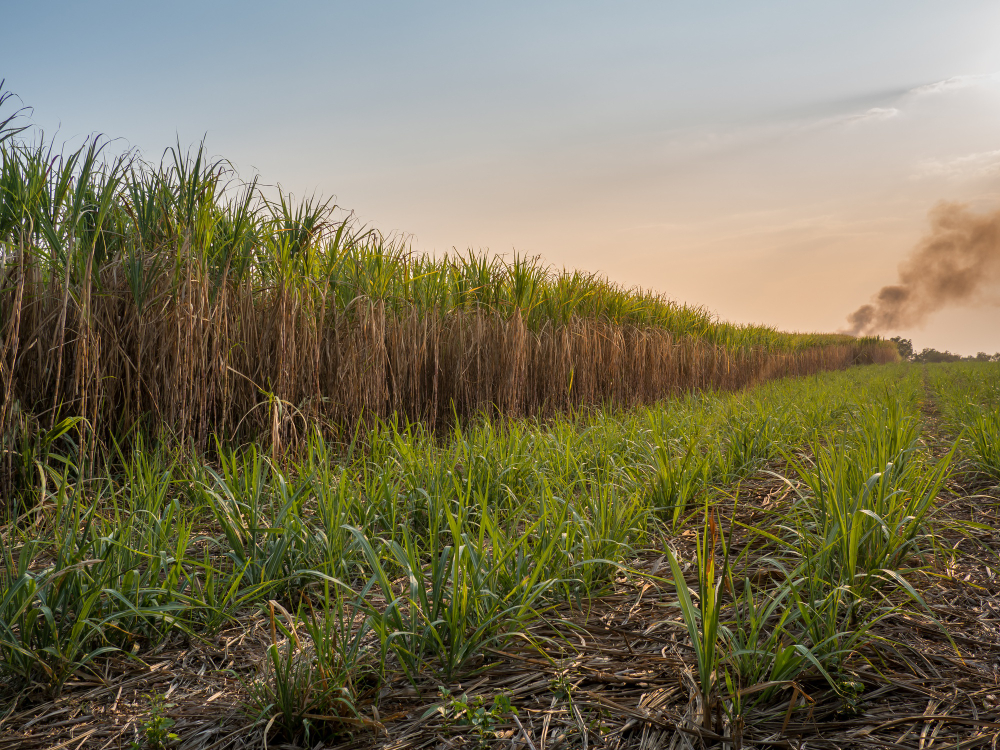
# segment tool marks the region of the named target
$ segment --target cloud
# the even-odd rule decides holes
[[[901,110],[894,107],[873,107],[863,111],[846,112],[821,118],[801,120],[788,123],[784,126],[787,132],[807,133],[839,128],[859,126],[892,120],[901,114]]]
[[[916,96],[935,95],[968,88],[982,83],[995,83],[1000,81],[1000,71],[988,74],[960,75],[918,86],[909,90],[908,94]]]
[[[926,84],[913,88],[907,93],[918,96],[927,95],[933,95],[955,90],[967,88],[974,83],[975,76],[956,76],[947,79]]]
[[[908,88],[901,87],[875,91],[849,98],[816,103],[796,110],[772,113],[767,119],[742,123],[697,126],[660,131],[656,147],[665,160],[674,165],[728,157],[787,142],[791,139],[819,137],[834,138],[843,133],[861,134],[871,127],[873,132],[883,132],[884,128],[902,126],[909,119],[907,137],[912,138],[913,128],[926,128],[926,109],[938,110],[951,104],[932,98],[938,94],[966,89],[984,91],[1000,87],[1000,71],[993,73],[956,76]],[[905,173],[909,170],[913,179],[934,177],[975,178],[993,176],[1000,167],[1000,152],[987,151],[953,158],[928,158],[918,163],[898,164]]]
[[[928,177],[971,178],[986,177],[1000,172],[1000,149],[989,151],[974,153],[943,160],[933,159],[924,160],[917,165],[916,178]]]
[[[845,115],[837,119],[846,124],[852,124],[876,121],[882,121],[894,118],[900,114],[900,110],[892,107],[873,107],[862,113],[857,113]]]

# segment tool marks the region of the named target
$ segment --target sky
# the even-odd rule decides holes
[[[963,202],[983,212],[1000,209],[1000,4],[993,2],[628,2],[256,2],[0,2],[6,33],[0,51],[0,75],[50,137],[74,143],[100,132],[156,161],[167,146],[206,140],[208,151],[227,158],[240,170],[295,194],[331,196],[370,226],[410,236],[414,250],[440,253],[468,248],[539,256],[558,268],[582,268],[712,310],[724,319],[803,331],[845,330],[847,315],[897,278],[897,268],[928,229],[928,212],[941,201]],[[911,338],[915,345],[969,354],[1000,351],[1000,289],[973,306],[943,310],[920,327],[885,333]]]

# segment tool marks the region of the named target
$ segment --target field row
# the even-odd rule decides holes
[[[235,721],[313,744],[322,734],[380,727],[379,712],[403,678],[426,700],[490,667],[489,651],[504,653],[529,641],[537,654],[565,647],[531,638],[536,628],[613,595],[628,580],[656,588],[658,602],[675,602],[664,616],[686,629],[688,646],[676,643],[698,689],[674,724],[711,736],[734,733],[790,710],[790,689],[825,692],[847,707],[863,687],[851,675],[885,645],[879,626],[902,613],[931,614],[920,590],[941,559],[940,499],[957,466],[986,484],[1000,482],[997,457],[999,370],[991,365],[918,368],[898,364],[772,382],[742,393],[689,395],[648,407],[537,421],[487,421],[441,434],[387,423],[335,446],[312,434],[296,458],[276,462],[253,447],[236,451],[220,445],[212,462],[137,440],[120,445],[106,466],[80,469],[68,447],[73,423],[23,455],[23,471],[36,473],[35,495],[22,497],[4,528],[0,596],[0,666],[19,695],[13,708],[108,680],[109,671],[152,660],[165,644],[217,644],[221,633],[260,628],[266,637],[255,657],[231,669],[224,683]],[[475,731],[473,715],[504,725],[510,702],[500,690],[479,714],[453,697],[438,705],[444,725]],[[935,403],[942,432],[961,438],[955,445],[923,434],[927,410]],[[740,487],[774,480],[775,489],[762,504]],[[132,731],[155,732],[148,715],[155,698],[138,712]]]

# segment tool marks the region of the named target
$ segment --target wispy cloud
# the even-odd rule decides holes
[[[961,75],[921,85],[911,89],[907,93],[911,95],[919,96],[940,94],[963,89],[986,83],[995,83],[1000,82],[1000,72],[985,74]]]
[[[873,107],[864,112],[847,114],[837,118],[837,121],[847,124],[857,124],[876,121],[882,121],[894,118],[900,114],[900,110],[893,107]]]
[[[917,166],[916,177],[976,178],[1000,173],[1000,149],[969,154],[947,159],[930,159],[920,162]]]

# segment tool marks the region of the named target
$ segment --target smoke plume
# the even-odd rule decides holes
[[[1000,210],[987,214],[975,214],[965,204],[941,203],[930,212],[930,230],[900,267],[898,284],[883,287],[874,297],[871,304],[864,305],[848,316],[851,333],[865,335],[909,328],[920,324],[930,315],[948,306],[967,305],[985,302],[983,293],[1000,282]]]

